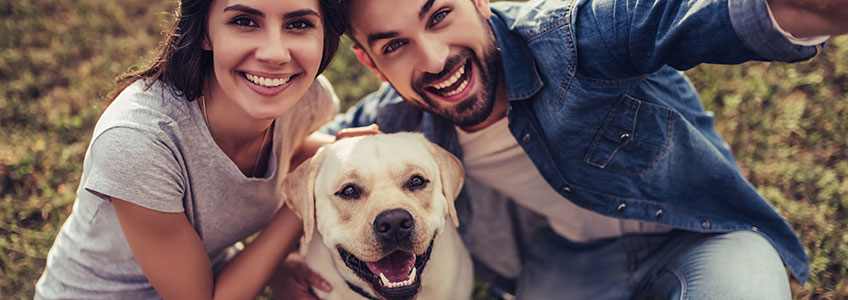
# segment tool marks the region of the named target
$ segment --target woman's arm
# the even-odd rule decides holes
[[[200,239],[183,213],[164,213],[145,208],[116,198],[112,198],[121,227],[137,262],[148,279],[163,299],[252,299],[261,292],[277,266],[293,248],[301,234],[302,226],[300,219],[286,207],[281,208],[254,241],[236,256],[220,273],[217,278],[213,278],[212,267],[205,249]]]

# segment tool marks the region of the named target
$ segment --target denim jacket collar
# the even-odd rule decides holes
[[[497,13],[493,13],[488,22],[497,41],[499,53],[501,57],[502,69],[502,74],[504,77],[506,96],[509,101],[524,100],[528,99],[534,95],[542,89],[543,83],[538,73],[535,60],[531,54],[526,42],[512,32],[505,26],[503,21]]]

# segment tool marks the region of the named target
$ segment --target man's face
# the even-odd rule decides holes
[[[460,127],[472,127],[487,119],[492,112],[497,87],[500,76],[500,62],[496,42],[486,20],[491,14],[487,0],[418,0],[408,1],[386,0],[355,0],[350,8],[350,19],[353,37],[378,70],[407,102],[447,118]]]

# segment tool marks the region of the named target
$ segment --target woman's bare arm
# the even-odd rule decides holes
[[[137,262],[148,279],[163,299],[252,299],[261,292],[277,266],[293,248],[301,234],[303,224],[286,206],[279,210],[262,232],[221,271],[217,278],[213,278],[212,267],[205,249],[200,239],[183,213],[164,213],[142,207],[116,198],[112,198],[121,227]]]

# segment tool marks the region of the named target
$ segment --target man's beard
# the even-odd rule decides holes
[[[475,126],[486,120],[491,114],[494,108],[496,93],[501,71],[501,65],[499,53],[493,35],[491,41],[483,56],[483,62],[470,48],[465,48],[458,54],[447,59],[443,71],[438,74],[425,73],[420,79],[416,79],[412,85],[413,90],[423,99],[424,103],[413,101],[407,101],[419,108],[441,116],[447,119],[457,126],[464,128]],[[442,107],[439,102],[433,99],[424,91],[425,87],[440,80],[450,72],[456,71],[458,65],[466,63],[470,57],[472,64],[477,64],[480,78],[476,78],[469,74],[469,78],[481,84],[477,93],[471,95],[450,107]]]

